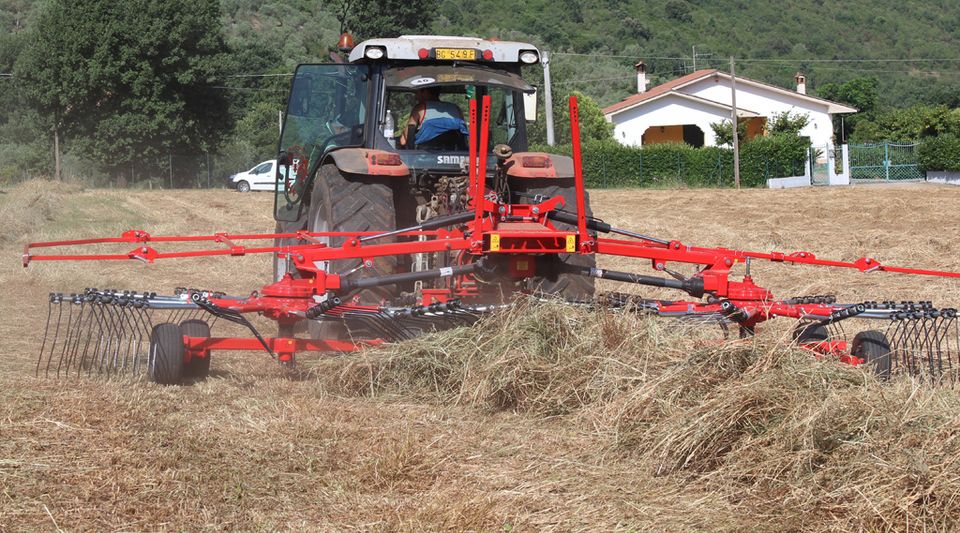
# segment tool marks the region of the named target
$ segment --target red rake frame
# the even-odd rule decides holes
[[[379,309],[339,299],[359,289],[418,279],[447,279],[446,287],[423,290],[420,309],[456,301],[468,302],[476,295],[474,275],[490,257],[506,258],[508,276],[519,279],[535,276],[538,256],[558,254],[600,254],[649,260],[654,271],[672,274],[672,279],[596,269],[572,269],[567,273],[679,290],[699,299],[684,301],[643,300],[640,307],[663,316],[716,317],[738,325],[742,336],[752,334],[757,325],[774,317],[787,317],[826,326],[852,317],[894,319],[899,315],[946,320],[951,310],[934,310],[929,303],[839,304],[827,299],[776,299],[769,290],[755,284],[748,270],[751,260],[853,269],[866,273],[881,272],[960,278],[957,272],[887,266],[870,257],[851,262],[820,259],[810,252],[772,253],[689,246],[676,240],[666,241],[619,230],[586,215],[577,100],[570,98],[570,108],[577,215],[561,211],[565,201],[558,196],[536,204],[507,204],[487,192],[485,175],[490,115],[490,96],[483,96],[479,119],[476,99],[470,101],[469,185],[473,212],[445,217],[409,229],[359,232],[312,232],[253,234],[218,233],[206,236],[154,236],[142,230],[126,231],[121,237],[33,243],[24,247],[23,266],[35,261],[136,260],[147,262],[176,258],[269,253],[289,258],[299,273],[298,279],[288,275],[247,298],[225,298],[212,293],[190,292],[192,301],[210,313],[249,325],[241,315],[256,312],[279,322],[285,332],[296,322],[313,319],[335,319],[354,313],[376,313]],[[264,339],[254,330],[256,338],[184,337],[184,362],[209,356],[210,350],[264,350],[277,354],[281,361],[292,361],[295,353],[303,351],[351,351],[384,341],[377,337],[355,342],[330,339],[308,340],[285,336]],[[464,261],[456,267],[354,280],[348,275],[326,272],[315,265],[336,260],[359,259],[369,266],[376,257],[409,255],[436,252],[459,252]],[[36,249],[119,243],[135,244],[135,248],[124,254],[36,254]],[[800,341],[820,355],[836,356],[851,364],[864,363],[843,340]],[[221,244],[219,248],[164,252],[153,247],[159,243],[205,243]],[[303,244],[288,246],[245,246],[242,242],[292,238]],[[682,279],[671,271],[673,262],[700,266],[696,275]],[[428,239],[376,244],[376,239],[388,236],[424,236]],[[731,269],[739,263],[747,263],[747,273],[739,280],[731,280]],[[596,237],[590,230],[630,235],[633,240]],[[341,246],[331,247],[322,243],[318,237],[347,237]],[[575,231],[559,231],[551,221],[560,218],[576,227]],[[98,302],[105,297],[97,291],[92,298]]]

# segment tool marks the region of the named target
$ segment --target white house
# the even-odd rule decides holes
[[[729,74],[714,69],[700,70],[646,90],[645,66],[642,61],[637,64],[638,93],[604,109],[605,118],[614,124],[614,137],[624,145],[638,145],[668,142],[685,142],[694,146],[715,146],[716,140],[711,124],[730,119],[732,112],[731,78]],[[855,108],[805,94],[805,79],[799,72],[796,77],[797,90],[790,90],[742,77],[736,77],[736,103],[739,117],[747,119],[748,127],[747,138],[764,134],[767,118],[784,112],[809,115],[809,123],[800,134],[809,137],[813,146],[832,144],[832,115],[857,112]]]

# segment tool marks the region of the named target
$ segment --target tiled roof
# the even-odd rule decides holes
[[[635,94],[617,103],[607,107],[601,111],[605,114],[609,114],[634,105],[662,94],[670,91],[677,87],[684,85],[688,83],[718,73],[717,69],[703,69],[656,86],[646,92]]]

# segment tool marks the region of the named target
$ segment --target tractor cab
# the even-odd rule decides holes
[[[376,39],[362,42],[351,51],[347,64],[306,64],[298,66],[293,78],[279,150],[280,167],[291,166],[289,177],[278,182],[275,215],[278,220],[295,220],[302,215],[302,197],[319,166],[332,162],[352,174],[398,174],[398,170],[375,167],[401,167],[413,187],[427,186],[440,177],[465,176],[468,150],[469,100],[491,97],[490,146],[508,145],[515,154],[527,150],[526,122],[536,117],[536,89],[521,77],[522,67],[539,64],[539,51],[531,44],[456,37],[406,36],[393,39]],[[488,159],[491,173],[497,161],[492,157]]]

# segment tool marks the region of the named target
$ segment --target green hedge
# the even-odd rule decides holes
[[[625,146],[613,140],[588,141],[583,144],[584,173],[589,187],[657,187],[670,186],[709,187],[730,187],[734,185],[733,168],[733,153],[731,149],[715,147],[695,148],[685,144],[655,144],[640,148]],[[772,135],[754,139],[743,145],[740,156],[741,184],[747,187],[765,187],[767,178],[803,175],[807,146],[805,140],[798,137]],[[533,151],[543,151],[571,155],[571,145],[553,146],[531,146]]]
[[[944,134],[936,137],[926,138],[916,149],[918,162],[924,170],[941,171],[960,171],[960,137],[952,134]]]

